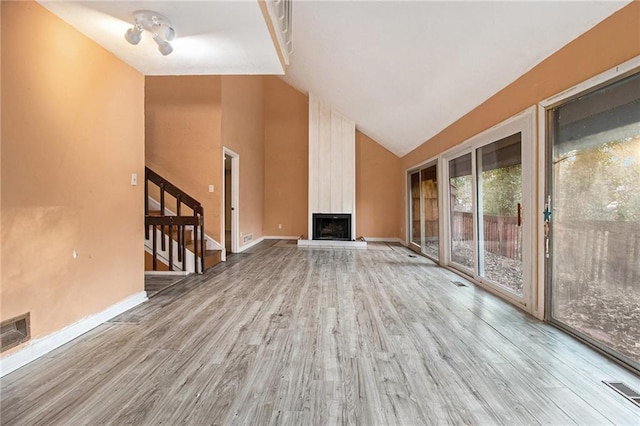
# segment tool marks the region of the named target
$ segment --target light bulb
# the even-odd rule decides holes
[[[164,30],[164,36],[165,40],[170,41],[172,41],[175,37],[175,31],[172,26],[167,26]]]
[[[125,39],[131,44],[133,45],[137,45],[141,40],[141,34],[142,30],[140,29],[136,26],[137,27],[130,28],[126,31],[125,35]]]
[[[155,34],[153,37],[154,41],[158,44],[158,49],[163,56],[166,56],[173,52],[173,48],[170,43],[162,39],[159,35]]]

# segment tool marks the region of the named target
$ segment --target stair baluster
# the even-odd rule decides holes
[[[203,273],[205,269],[205,259],[206,251],[204,227],[204,210],[201,204],[196,200],[159,175],[149,168],[145,168],[145,237],[149,240],[149,231],[153,232],[152,241],[153,270],[157,270],[158,266],[157,258],[158,252],[157,235],[159,230],[161,241],[161,252],[167,251],[165,238],[168,236],[169,245],[168,249],[169,265],[169,270],[174,270],[173,258],[174,254],[174,238],[176,241],[177,257],[182,266],[182,270],[186,270],[186,228],[191,227],[193,238],[194,268],[195,273]],[[149,181],[158,187],[160,195],[160,210],[159,215],[151,214],[148,207],[149,187]],[[175,198],[177,216],[169,216],[165,214],[166,194]],[[193,212],[192,216],[182,216],[182,203]]]

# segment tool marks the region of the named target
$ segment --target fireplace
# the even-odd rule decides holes
[[[351,214],[327,214],[313,213],[312,217],[313,223],[313,240],[330,240],[351,241]]]

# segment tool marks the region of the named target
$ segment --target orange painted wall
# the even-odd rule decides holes
[[[400,158],[383,147],[363,133],[356,131],[356,228],[357,236],[395,238],[398,234],[399,212],[397,206],[403,201],[397,190],[397,183],[396,178],[400,170]]]
[[[265,172],[264,233],[268,236],[298,236],[307,234],[308,190],[308,96],[296,90],[276,77],[264,77],[264,108]],[[282,228],[277,227],[282,223]]]
[[[555,53],[482,104],[402,158],[398,189],[403,196],[406,191],[406,178],[402,175],[407,168],[429,159],[533,105],[634,57],[640,55],[640,2],[635,1],[614,14]],[[404,228],[406,202],[402,201],[401,228]]]
[[[239,155],[240,160],[239,165],[240,174],[239,185],[239,230],[241,234],[239,243],[241,247],[263,236],[264,204],[264,159],[265,147],[264,141],[263,84],[264,76],[222,76],[222,144]],[[250,233],[254,236],[244,244],[244,236]]]
[[[221,238],[222,162],[221,119],[222,114],[221,76],[156,76],[146,77],[145,100],[146,165],[167,179],[200,202],[204,206],[205,226],[205,233],[220,242]],[[208,187],[212,183],[216,189],[213,193],[208,193]]]
[[[143,224],[143,186],[130,186],[132,172],[144,176],[144,77],[136,71],[34,2],[1,2],[2,62],[1,66],[2,176],[2,267],[0,291],[2,320],[31,311],[32,338],[42,337],[100,311],[144,289]],[[79,254],[76,260],[71,256],[74,250]]]

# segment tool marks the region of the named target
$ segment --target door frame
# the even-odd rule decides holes
[[[223,184],[222,191],[226,189],[225,164],[225,157],[228,156],[231,158],[231,253],[239,253],[239,242],[239,167],[240,155],[228,148],[223,146],[222,167],[222,180]],[[226,211],[225,207],[225,197],[223,192],[221,199],[221,212],[222,246],[226,247],[225,218]],[[226,259],[226,248],[225,249],[225,261]]]
[[[640,71],[640,55],[546,99],[539,102],[537,107],[538,113],[538,178],[537,182],[538,192],[537,201],[540,214],[544,208],[546,198],[550,195],[549,163],[548,159],[551,152],[548,121],[548,112],[555,107],[568,101],[580,95],[585,92],[594,90],[601,86],[607,85]],[[545,243],[544,230],[544,222],[540,216],[537,228],[537,233],[540,237],[537,243],[537,274],[541,282],[538,288],[537,295],[539,307],[539,313],[538,318],[551,322],[551,300],[550,296],[551,286]]]
[[[444,201],[450,199],[449,176],[449,161],[467,153],[472,152],[472,190],[474,238],[474,267],[471,278],[476,283],[490,292],[494,293],[540,318],[540,304],[537,296],[539,286],[534,251],[536,246],[536,242],[538,201],[536,195],[538,160],[536,153],[537,124],[536,115],[536,105],[531,107],[478,134],[442,154],[442,192]],[[478,235],[477,210],[476,149],[516,133],[521,133],[522,180],[523,184],[522,202],[523,206],[522,254],[524,287],[522,298],[492,283],[478,275],[477,239]],[[451,265],[450,224],[452,218],[448,201],[442,211],[444,219],[445,236],[442,242],[444,249],[442,264],[458,272],[465,274],[469,271],[461,271]]]

